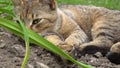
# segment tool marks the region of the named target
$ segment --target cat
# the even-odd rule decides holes
[[[20,2],[18,3],[20,6],[18,13],[19,13],[20,17],[25,23],[26,27],[27,27],[32,30],[41,35],[47,36],[45,38],[52,42],[65,51],[69,51],[73,49],[79,49],[79,50],[81,54],[85,54],[87,53],[92,54],[97,52],[101,52],[103,54],[107,54],[108,59],[112,62],[119,64],[120,64],[120,42],[120,11],[116,10],[110,10],[106,8],[93,6],[77,5],[60,5],[58,6],[55,0],[19,0]],[[13,0],[14,5],[16,5],[15,2],[15,0]],[[54,40],[52,39],[50,38],[54,38]],[[61,36],[62,38],[62,39],[60,38]],[[15,11],[17,10],[16,8]],[[56,42],[57,40],[57,44]]]
[[[59,10],[61,9],[57,9],[56,1],[50,0],[51,1],[47,0],[43,0],[45,1],[39,0],[20,0],[18,1],[14,0],[16,1],[13,0],[13,2],[15,6],[15,8],[18,8],[16,9],[15,10],[16,14],[21,17],[21,19],[26,23],[24,24],[28,27],[27,28],[31,29],[37,33],[44,36],[45,35],[47,35],[47,37],[44,37],[48,40],[53,42],[52,43],[56,44],[56,45],[66,51],[71,49],[74,45],[81,45],[81,44],[86,42],[88,41],[88,37],[87,36],[81,28],[76,24],[74,20],[73,20],[68,17],[66,17],[66,15],[61,11]],[[50,40],[50,37],[54,39],[54,38],[58,38],[55,40],[55,42],[52,40]],[[62,22],[63,18],[66,19],[64,23],[63,21],[63,25],[62,27]],[[39,11],[35,9],[43,10],[41,9],[45,9],[43,11]],[[35,16],[37,17],[33,20],[32,17]],[[57,44],[56,41],[57,40],[62,42],[59,43],[59,41]],[[61,37],[62,35],[63,39],[57,37],[57,36]],[[45,23],[40,23],[40,21],[44,22]],[[35,12],[34,14],[30,14],[34,12]],[[52,37],[53,36],[55,36],[56,34],[56,37]],[[21,7],[18,6],[21,5]],[[66,20],[69,19],[69,21]],[[52,35],[50,34],[51,32],[52,34]],[[28,4],[30,5],[25,5]],[[39,5],[34,5],[37,4]],[[33,10],[35,11],[30,11]],[[72,24],[73,26],[70,25]],[[32,2],[32,6],[31,4]],[[30,22],[31,20],[31,24]],[[59,13],[61,14],[58,14]],[[66,28],[67,27],[69,28]],[[74,33],[71,33],[72,32]],[[78,38],[75,38],[76,37]],[[75,40],[72,40],[73,39]]]

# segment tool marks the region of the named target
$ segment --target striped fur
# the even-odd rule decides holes
[[[22,7],[21,5],[21,10],[20,14],[21,18],[25,23],[27,27],[42,35],[43,34],[45,34],[51,32],[55,33],[54,37],[52,37],[54,35],[51,35],[51,38],[55,38],[56,38],[55,35],[59,37],[60,36],[62,36],[63,37],[62,44],[57,44],[59,47],[66,51],[71,49],[75,46],[77,48],[83,53],[94,53],[98,51],[103,52],[101,53],[106,54],[109,50],[114,53],[120,54],[120,42],[119,44],[120,38],[120,11],[115,10],[111,10],[101,7],[90,6],[74,5],[63,5],[57,6],[55,0],[20,0],[26,2],[24,3],[20,3],[24,5]],[[59,38],[56,39],[58,40],[62,40]],[[54,40],[52,39],[53,44],[54,42]],[[59,36],[57,35],[55,34],[59,34]],[[50,36],[49,39],[47,40],[50,40]],[[53,8],[54,6],[54,10]]]

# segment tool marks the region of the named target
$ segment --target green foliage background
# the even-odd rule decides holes
[[[104,7],[112,9],[115,9],[120,10],[120,0],[56,0],[60,3],[65,4],[74,4],[87,5],[92,5]]]
[[[105,7],[107,8],[120,10],[120,0],[57,0],[58,3],[67,4],[74,4],[87,5],[93,5]],[[0,0],[0,2],[4,1],[3,2],[7,1],[11,1],[9,0]]]

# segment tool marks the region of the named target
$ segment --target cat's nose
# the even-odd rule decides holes
[[[26,24],[26,28],[31,29],[31,24],[29,23],[30,24]]]

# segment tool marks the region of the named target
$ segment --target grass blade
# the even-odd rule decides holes
[[[0,2],[0,4],[6,5],[11,4],[13,3],[7,2]]]
[[[0,12],[9,14],[10,15],[14,17],[15,17],[14,13],[10,10],[4,8],[0,8]]]
[[[24,37],[23,37],[25,41],[26,49],[24,60],[23,60],[21,68],[25,68],[25,66],[27,63],[29,56],[30,49],[29,46],[29,38],[27,34],[28,33],[25,26],[24,25],[21,20],[17,17],[18,20],[22,29]],[[13,6],[11,1],[9,2],[5,2],[7,1],[3,2],[0,2],[1,6],[0,7],[0,13],[3,14],[7,14],[6,18],[7,17],[16,17],[12,10],[13,10]],[[15,30],[14,32],[16,33]],[[10,28],[9,30],[11,30]],[[5,26],[4,25],[4,27],[5,27]],[[12,27],[12,26],[11,25],[11,27]],[[13,27],[13,29],[14,29],[14,28]],[[18,32],[18,34],[19,34],[19,33]]]
[[[25,68],[25,66],[27,63],[30,51],[29,42],[28,32],[22,21],[21,21],[19,17],[17,17],[18,20],[20,24],[24,34],[25,43],[26,47],[26,51],[25,55],[21,68]]]
[[[93,67],[82,63],[75,60],[67,54],[63,52],[63,51],[53,44],[43,38],[34,32],[30,30],[27,30],[29,35],[30,41],[31,42],[38,45],[39,46],[44,47],[44,48],[53,52],[67,59],[80,66],[84,68],[93,68]],[[9,30],[13,33],[23,38],[24,38],[23,35],[24,35],[21,28],[17,23],[12,23],[14,22],[1,18],[0,19],[0,26],[8,30]],[[5,24],[6,23],[8,24]],[[10,26],[12,27],[9,27]]]

